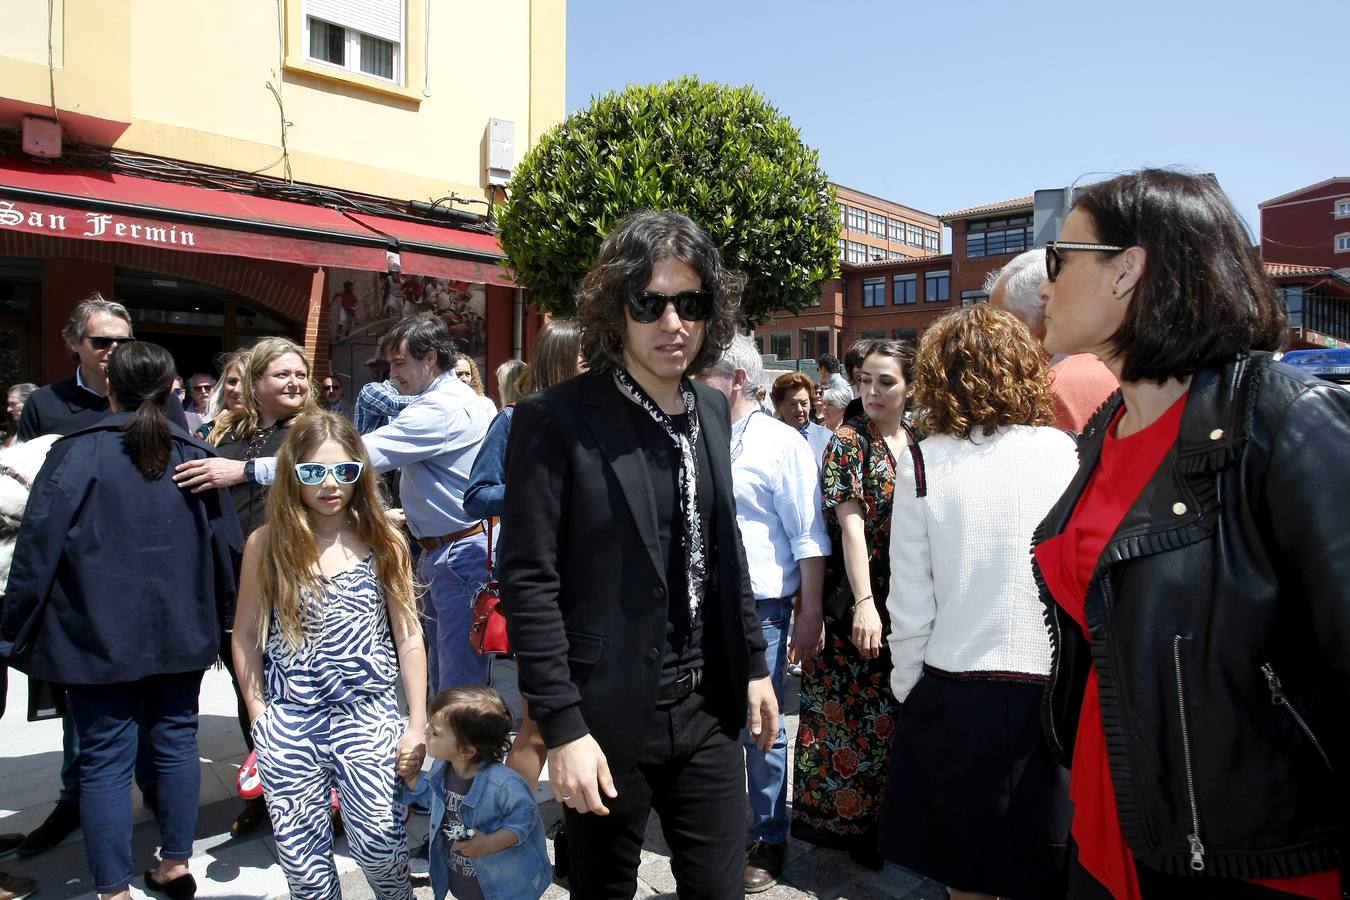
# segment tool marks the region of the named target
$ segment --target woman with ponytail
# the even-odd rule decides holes
[[[200,774],[197,743],[197,701],[202,674],[219,652],[223,619],[232,611],[242,538],[230,497],[217,488],[196,494],[180,489],[171,478],[175,465],[212,456],[214,452],[164,416],[164,407],[174,378],[170,353],[155,344],[134,341],[116,348],[108,364],[110,413],[106,418],[55,443],[36,479],[18,539],[6,596],[0,603],[0,656],[30,676],[66,686],[81,748],[81,814],[87,860],[100,898],[129,898],[133,873],[131,782],[140,729],[146,729],[153,756],[161,853],[158,863],[145,872],[145,887],[179,900],[195,895],[195,883],[188,869],[196,829]]]

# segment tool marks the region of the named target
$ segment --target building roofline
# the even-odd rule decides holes
[[[841,188],[854,194],[860,195],[898,208],[913,213],[918,216],[926,217],[940,224],[941,218],[935,214],[923,211],[907,205],[832,181],[828,183],[837,189]]]
[[[949,221],[971,218],[990,213],[1001,212],[1008,212],[1023,209],[1032,210],[1034,206],[1034,195],[1026,196],[958,210],[943,215],[938,218],[945,223]]]
[[[848,271],[865,271],[884,268],[888,266],[900,266],[914,264],[920,264],[949,262],[953,259],[951,253],[918,257],[909,257],[898,259],[883,259],[871,260],[861,263],[854,263],[841,261],[841,270]]]
[[[1335,176],[1317,183],[1305,186],[1257,204],[1259,210],[1271,205],[1275,205],[1305,193],[1340,182],[1350,183],[1350,176]]]

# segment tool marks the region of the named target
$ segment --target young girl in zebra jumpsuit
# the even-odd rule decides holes
[[[339,878],[332,857],[330,789],[336,786],[349,847],[378,898],[412,898],[402,808],[398,805],[395,763],[399,754],[421,756],[425,722],[426,662],[406,541],[385,517],[375,476],[356,430],[345,417],[321,413],[304,415],[293,424],[277,458],[277,476],[267,499],[267,523],[247,539],[241,575],[233,651],[252,726],[257,762],[282,866],[294,898],[340,898]],[[394,690],[401,673],[411,719],[405,728]]]

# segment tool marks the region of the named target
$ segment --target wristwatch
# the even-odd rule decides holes
[[[244,475],[247,481],[252,484],[257,484],[255,476],[255,460],[250,459],[244,462]]]

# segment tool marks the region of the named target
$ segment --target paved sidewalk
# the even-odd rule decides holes
[[[235,773],[245,753],[235,717],[235,700],[226,673],[212,669],[203,681],[199,742],[202,772],[198,834],[191,866],[199,884],[198,897],[225,900],[263,900],[287,895],[287,886],[278,863],[270,829],[236,840],[229,835],[229,825],[240,806],[235,791]],[[47,817],[60,785],[61,731],[60,721],[24,722],[28,688],[23,674],[11,671],[7,713],[0,727],[0,832],[30,830]],[[946,900],[946,889],[890,864],[880,873],[859,868],[842,852],[825,850],[792,840],[785,874],[777,887],[756,896],[769,900],[792,900],[809,897],[872,900]],[[33,859],[0,859],[0,870],[37,878],[42,883],[37,897],[46,900],[91,896],[93,892],[78,831],[62,845]],[[643,855],[637,897],[674,897],[675,887],[657,817],[652,816]],[[138,873],[153,862],[158,832],[149,813],[136,796],[134,854]],[[345,840],[337,841],[336,856],[346,898],[369,898],[373,895],[347,850]],[[494,682],[518,711],[514,671],[508,662],[494,667]],[[537,793],[546,825],[556,821],[560,813],[547,784],[547,771]],[[409,826],[411,846],[420,841],[428,827],[425,817],[414,817]],[[555,884],[544,896],[550,900],[570,896],[565,888]],[[430,887],[422,882],[416,892],[420,900],[431,898]],[[134,897],[159,897],[145,892],[138,879],[132,891]],[[789,732],[796,733],[795,704],[789,707]]]

